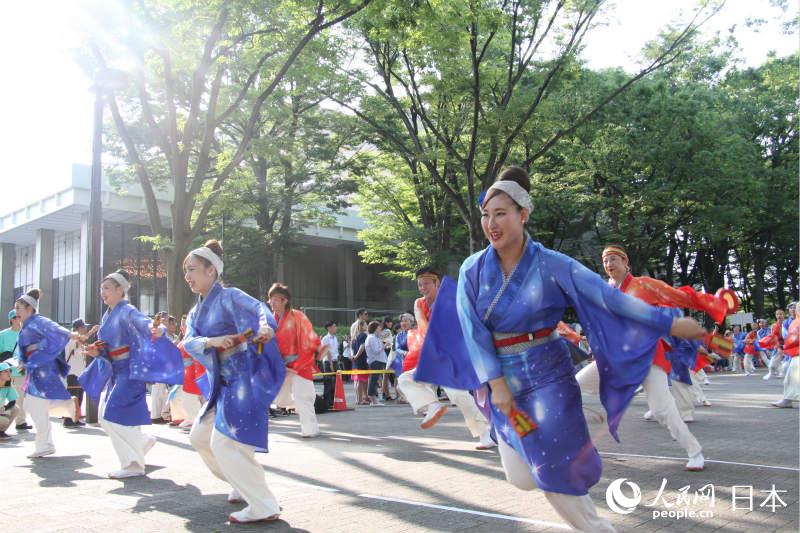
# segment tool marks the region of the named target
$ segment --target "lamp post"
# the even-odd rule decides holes
[[[87,299],[86,314],[86,319],[89,323],[99,324],[101,304],[99,294],[99,287],[102,274],[102,259],[101,255],[103,222],[101,198],[102,188],[102,137],[104,102],[104,96],[106,92],[126,87],[126,77],[124,73],[103,68],[96,76],[91,90],[95,93],[90,196],[87,230],[87,263],[86,287],[84,293]],[[90,423],[98,423],[98,406],[91,398],[87,397],[86,420]]]

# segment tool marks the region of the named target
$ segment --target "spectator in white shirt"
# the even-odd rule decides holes
[[[321,340],[322,345],[328,348],[324,353],[322,361],[322,368],[323,372],[332,372],[336,370],[336,362],[338,361],[339,353],[339,346],[338,339],[336,335],[337,329],[337,324],[331,320],[325,326],[327,330],[327,333]]]
[[[387,358],[383,343],[380,337],[382,326],[380,322],[374,321],[368,325],[368,335],[365,344],[365,349],[367,358],[367,362],[370,370],[385,370]],[[368,387],[368,396],[371,405],[384,405],[378,401],[377,394],[378,385],[382,377],[382,374],[371,374]]]
[[[80,421],[81,407],[83,399],[83,391],[78,381],[78,377],[86,368],[86,364],[85,345],[88,339],[98,328],[94,327],[90,330],[88,325],[80,318],[72,321],[72,330],[78,333],[79,337],[75,339],[70,339],[65,347],[65,360],[69,366],[69,370],[66,379],[68,391],[75,404],[76,419],[65,417],[63,420],[64,427],[75,427],[86,425]]]
[[[362,320],[369,323],[369,312],[365,309],[362,308],[357,310],[356,318],[350,328],[350,335],[351,339],[355,339],[358,335],[359,332],[358,327],[359,322]]]

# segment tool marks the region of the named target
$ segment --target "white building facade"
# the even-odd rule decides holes
[[[64,189],[44,196],[37,202],[19,207],[9,213],[0,216],[0,309],[4,313],[12,308],[14,300],[34,286],[41,289],[40,313],[64,324],[85,315],[89,298],[99,298],[99,289],[87,287],[88,219],[90,192],[90,167],[73,164],[71,184]],[[352,309],[363,307],[377,311],[396,312],[412,306],[413,285],[385,279],[379,266],[362,264],[357,253],[363,246],[356,233],[365,226],[362,219],[351,213],[340,216],[332,227],[309,227],[283,261],[276,281],[287,283],[292,289],[296,307],[309,309],[308,313],[317,326],[330,319],[343,323],[352,321]],[[123,267],[135,277],[130,296],[131,301],[148,315],[166,308],[166,274],[152,246],[138,237],[151,235],[144,201],[140,188],[132,187],[123,192],[116,191],[104,180],[101,198],[103,212],[102,263],[94,266],[101,274]],[[169,213],[170,191],[157,194],[160,213]],[[171,221],[166,216],[162,222],[168,227]]]

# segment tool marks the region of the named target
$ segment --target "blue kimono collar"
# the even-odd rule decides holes
[[[526,231],[524,250],[517,264],[508,276],[504,275],[499,256],[496,250],[490,246],[486,249],[485,274],[490,285],[489,291],[480,290],[476,307],[480,311],[483,322],[492,330],[493,318],[498,318],[504,316],[507,308],[511,303],[514,295],[518,293],[532,265],[539,245],[533,241]]]

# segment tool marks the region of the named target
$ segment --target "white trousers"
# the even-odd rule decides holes
[[[110,438],[113,447],[123,470],[134,471],[144,473],[145,469],[145,448],[148,443],[152,441],[156,437],[143,433],[140,426],[128,426],[119,424],[105,419],[104,414],[104,406],[105,402],[102,402],[99,417],[99,423]]]
[[[182,404],[185,415],[184,421],[181,426],[186,427],[192,424],[197,417],[204,402],[202,396],[188,393],[182,390]]]
[[[759,356],[761,360],[765,367],[769,367],[769,357],[766,351],[759,351]]]
[[[438,401],[435,385],[414,381],[414,370],[402,373],[399,377],[397,386],[404,395],[415,413]],[[476,405],[473,397],[466,391],[443,387],[448,397],[461,411],[468,429],[473,437],[480,437],[483,432],[488,429],[489,425],[485,418]]]
[[[686,451],[690,458],[701,452],[702,448],[683,421],[677,407],[675,400],[669,390],[667,374],[662,368],[652,364],[649,372],[642,385],[644,389],[649,408],[652,414],[661,425],[667,427],[671,434]],[[576,377],[582,392],[599,392],[599,373],[595,362],[578,371]]]
[[[179,386],[177,390],[169,402],[169,408],[171,420],[187,420],[187,414],[185,411],[183,398],[184,396],[183,387]]]
[[[577,496],[544,491],[546,498],[559,515],[563,519],[573,528],[585,532],[615,532],[614,528],[609,521],[599,516],[595,507],[589,495]],[[535,484],[528,465],[518,453],[500,438],[499,447],[501,461],[507,480],[516,487],[522,490],[529,491],[536,488]]]
[[[780,350],[775,350],[773,355],[770,359],[768,369],[769,373],[776,376],[781,377],[783,372],[782,364],[784,356],[783,352]]]
[[[743,354],[743,369],[745,373],[749,373],[751,374],[755,372],[755,369],[753,360],[753,356],[749,354]]]
[[[19,409],[16,415],[16,425],[20,425],[26,423],[26,411],[24,405],[24,400],[26,395],[23,391],[23,387],[26,377],[25,375],[12,378],[12,382],[13,386],[17,393],[18,397],[16,405]]]
[[[740,354],[734,353],[733,353],[730,358],[731,364],[731,370],[732,372],[736,372],[740,371],[742,362],[741,363],[742,358]]]
[[[167,386],[162,383],[154,383],[151,385],[150,398],[150,415],[152,419],[163,417],[164,413],[169,411],[166,409],[167,395]]]
[[[795,401],[800,401],[800,356],[796,356],[791,358],[784,375],[784,399]]]
[[[695,405],[700,405],[704,403],[707,399],[702,388],[702,382],[706,380],[706,376],[705,371],[701,370],[694,374],[690,373],[692,381],[692,389],[694,397]]]
[[[667,374],[662,368],[652,365],[644,382],[642,383],[650,410],[657,421],[668,429],[671,435],[686,451],[689,457],[696,456],[703,448],[689,430],[679,413],[675,400],[669,391]]]
[[[671,386],[671,392],[673,396],[680,416],[682,420],[694,419],[695,411],[694,401],[695,399],[693,387],[677,380],[673,380]]]
[[[438,401],[435,386],[427,383],[414,381],[414,376],[415,370],[410,370],[401,374],[397,380],[397,388],[403,393],[410,405],[414,413],[418,413],[429,405]]]
[[[255,447],[238,442],[227,437],[214,428],[214,410],[210,410],[203,419],[194,420],[190,436],[191,444],[197,451],[211,472],[218,478],[229,483],[249,505],[246,509],[248,517],[254,519],[265,518],[280,512],[280,507],[275,497],[266,484],[264,468],[255,458]]]
[[[35,453],[51,450],[55,449],[51,433],[51,428],[49,416],[49,411],[50,403],[48,400],[26,394],[26,404],[28,411],[32,418],[35,429]]]
[[[75,405],[72,399],[66,400],[49,400],[26,394],[26,405],[33,421],[35,429],[35,451],[36,453],[55,449],[51,435],[50,412],[52,410],[56,416],[66,416],[74,419],[75,413]]]
[[[301,426],[301,435],[306,436],[313,436],[319,434],[319,426],[314,408],[314,404],[316,399],[316,390],[312,381],[304,378],[293,372],[287,371],[285,379],[274,401],[275,406],[286,408],[294,408],[298,414]]]

